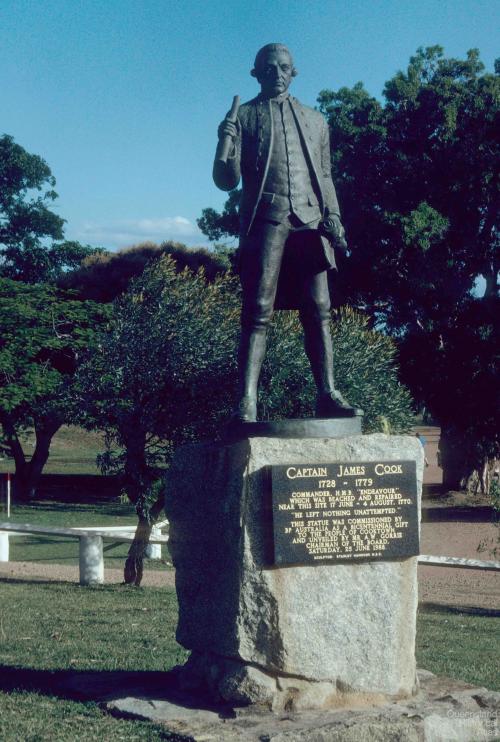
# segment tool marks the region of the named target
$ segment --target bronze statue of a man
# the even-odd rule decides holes
[[[330,331],[330,300],[326,270],[336,265],[330,242],[316,229],[327,224],[336,235],[337,242],[345,245],[337,198],[331,175],[329,133],[326,121],[320,113],[303,105],[288,93],[289,84],[297,73],[289,50],[282,44],[273,43],[263,47],[257,54],[252,74],[262,87],[259,96],[240,106],[235,117],[228,115],[219,127],[219,140],[231,143],[228,157],[214,160],[214,182],[222,190],[232,190],[242,180],[242,195],[240,207],[240,272],[243,294],[239,356],[239,401],[235,416],[236,421],[251,422],[256,420],[258,380],[265,354],[267,329],[274,308],[298,308],[303,328],[305,347],[317,389],[316,416],[325,418],[353,416],[358,412],[346,402],[334,385],[332,341]],[[318,248],[323,259],[318,260]]]

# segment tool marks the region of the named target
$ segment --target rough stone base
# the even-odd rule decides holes
[[[168,731],[176,735],[177,742],[205,742],[209,740],[220,742],[479,742],[492,742],[500,738],[500,693],[478,688],[459,681],[437,677],[421,669],[418,673],[421,689],[413,699],[377,706],[368,704],[363,708],[305,711],[273,711],[257,705],[234,709],[227,705],[216,706],[204,703],[199,696],[176,692],[165,698],[138,697],[130,696],[108,702],[107,706],[114,714],[121,713],[163,724]]]
[[[296,711],[310,709],[352,708],[385,703],[388,698],[382,693],[354,692],[340,682],[310,680],[302,677],[289,676],[274,672],[270,672],[238,660],[220,657],[212,652],[193,652],[184,666],[179,669],[179,686],[187,692],[208,694],[210,698],[233,704],[259,704],[275,711]]]
[[[273,708],[317,708],[336,707],[356,693],[362,703],[410,698],[417,688],[414,648],[417,601],[417,558],[332,564],[319,563],[277,567],[274,563],[269,465],[412,460],[417,461],[417,490],[420,495],[423,460],[422,447],[414,437],[377,435],[324,439],[251,438],[224,445],[188,445],[176,452],[167,475],[166,512],[170,522],[169,546],[176,572],[176,587],[179,604],[178,642],[194,654],[186,673],[186,682],[210,689],[215,700],[269,704]]]

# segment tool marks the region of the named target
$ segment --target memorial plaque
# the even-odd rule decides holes
[[[274,562],[279,565],[312,563],[321,561],[338,562],[369,560],[399,559],[417,555],[419,551],[418,508],[415,461],[374,461],[370,462],[272,466],[272,483]]]

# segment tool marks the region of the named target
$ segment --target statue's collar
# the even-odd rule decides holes
[[[257,99],[258,99],[259,103],[263,103],[267,102],[271,103],[273,102],[277,103],[281,103],[286,100],[291,99],[291,97],[288,91],[286,92],[274,97],[269,98],[264,96],[260,94]]]

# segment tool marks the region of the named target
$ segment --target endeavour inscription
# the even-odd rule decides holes
[[[378,462],[340,463],[324,465],[300,465],[272,466],[273,527],[274,537],[275,563],[282,565],[323,561],[340,561],[393,559],[418,555],[419,549],[416,468],[415,461],[386,461]]]

